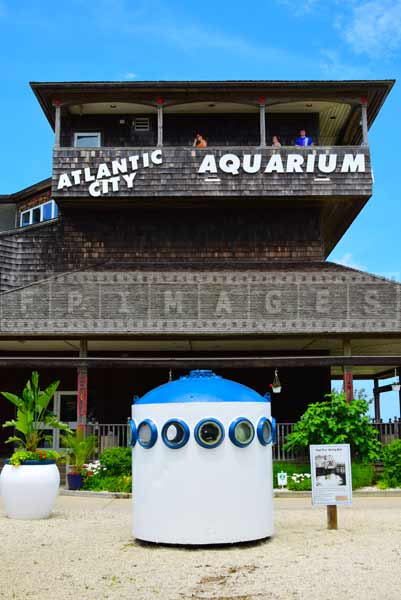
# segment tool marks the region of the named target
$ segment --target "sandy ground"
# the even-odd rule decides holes
[[[94,498],[59,497],[54,515],[48,520],[32,522],[10,520],[4,517],[0,501],[0,599],[62,600],[66,599],[171,600],[258,600],[262,599],[343,600],[401,600],[401,497],[355,498],[353,508],[339,508],[339,531],[325,530],[325,508],[312,508],[308,498],[279,498],[275,500],[277,533],[272,540],[232,547],[200,549],[161,547],[134,542],[130,533],[130,500]]]

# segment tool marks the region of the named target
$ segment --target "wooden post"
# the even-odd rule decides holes
[[[381,417],[380,406],[380,391],[378,390],[379,384],[379,380],[376,378],[374,378],[374,385],[373,392],[374,398],[374,402],[375,422],[379,422]]]
[[[55,108],[55,137],[54,144],[55,148],[59,148],[60,147],[61,127],[61,106],[58,102],[58,104],[54,104]]]
[[[347,402],[349,403],[353,398],[353,381],[352,366],[344,366],[343,371],[344,390]],[[347,340],[343,340],[343,352],[344,356],[350,357],[352,355],[351,342],[348,338]]]
[[[337,506],[335,505],[327,505],[327,529],[332,530],[337,530],[338,528]]]
[[[259,108],[260,122],[260,146],[262,147],[266,147],[266,117],[265,113],[266,109],[266,105],[264,102],[260,102]]]
[[[157,146],[163,146],[163,104],[159,103],[157,107]]]
[[[361,101],[361,110],[362,132],[362,145],[368,145],[368,131],[367,110],[367,102],[366,98],[362,98]]]
[[[77,424],[77,428],[85,432],[87,420],[87,408],[88,386],[88,382],[87,367],[79,367],[77,370]],[[80,352],[79,354],[80,358],[86,358],[88,346],[87,340],[80,340]]]

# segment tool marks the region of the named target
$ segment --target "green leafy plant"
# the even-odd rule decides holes
[[[95,435],[85,436],[85,434],[80,428],[74,432],[70,432],[61,436],[62,443],[67,448],[66,453],[69,458],[72,469],[75,474],[81,474],[86,463],[94,454],[97,444],[97,439]]]
[[[19,466],[25,462],[33,460],[36,461],[58,461],[61,459],[61,455],[57,451],[51,450],[38,450],[34,452],[30,451],[23,450],[19,450],[14,453],[10,459],[10,463],[14,466]]]
[[[16,418],[4,423],[2,427],[10,427],[15,428],[16,434],[7,438],[6,443],[13,443],[19,448],[31,452],[35,452],[44,442],[49,440],[51,436],[45,434],[45,429],[58,429],[64,431],[69,431],[68,426],[60,421],[55,414],[48,410],[48,406],[54,395],[59,385],[59,381],[52,382],[45,390],[41,390],[39,386],[39,375],[36,371],[31,374],[31,379],[27,381],[21,397],[8,392],[0,392],[4,397],[17,407]]]
[[[311,444],[329,444],[350,443],[352,455],[362,462],[374,461],[380,458],[381,446],[377,438],[377,430],[369,423],[368,410],[368,402],[363,398],[354,399],[347,403],[345,399],[345,394],[334,392],[325,396],[329,399],[322,402],[310,404],[300,420],[294,426],[293,432],[288,435],[285,446],[286,450],[299,450],[307,448]]]
[[[379,486],[383,488],[390,487],[397,487],[401,486],[401,439],[396,439],[390,444],[384,447],[383,452],[384,469],[382,479]]]
[[[132,450],[128,447],[118,447],[114,448],[110,448],[103,451],[100,456],[100,463],[106,470],[108,475],[113,476],[131,475],[132,465]]]
[[[293,473],[288,479],[287,483],[287,487],[289,490],[300,491],[311,491],[311,476],[309,472],[305,472],[303,473]]]
[[[107,449],[102,452],[99,458],[99,462],[88,465],[84,472],[88,473],[84,481],[84,489],[95,491],[132,492],[132,480],[131,476],[132,462],[132,452],[131,448],[117,447]]]

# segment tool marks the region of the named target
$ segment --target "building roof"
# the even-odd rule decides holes
[[[64,104],[76,104],[97,101],[131,101],[135,100],[157,104],[157,97],[164,95],[167,99],[172,97],[188,102],[200,99],[223,100],[232,99],[234,93],[239,98],[248,99],[253,98],[256,104],[262,96],[267,104],[277,102],[278,99],[289,101],[298,99],[333,100],[355,103],[366,97],[368,104],[368,122],[369,126],[373,123],[383,103],[394,84],[395,80],[331,80],[327,81],[305,80],[238,80],[216,81],[149,81],[45,82],[31,82],[30,84],[50,124],[54,129],[54,102],[58,101]]]
[[[0,195],[0,203],[16,203],[30,197],[31,196],[42,192],[47,190],[51,191],[51,177],[49,177],[23,189],[13,193],[12,194]]]

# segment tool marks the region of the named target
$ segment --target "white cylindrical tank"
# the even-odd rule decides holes
[[[273,518],[272,445],[276,425],[271,417],[269,394],[262,396],[244,385],[222,378],[209,371],[192,371],[189,375],[156,388],[134,402],[132,409],[133,475],[133,533],[136,538],[147,541],[177,544],[218,544],[256,540],[274,535]]]

